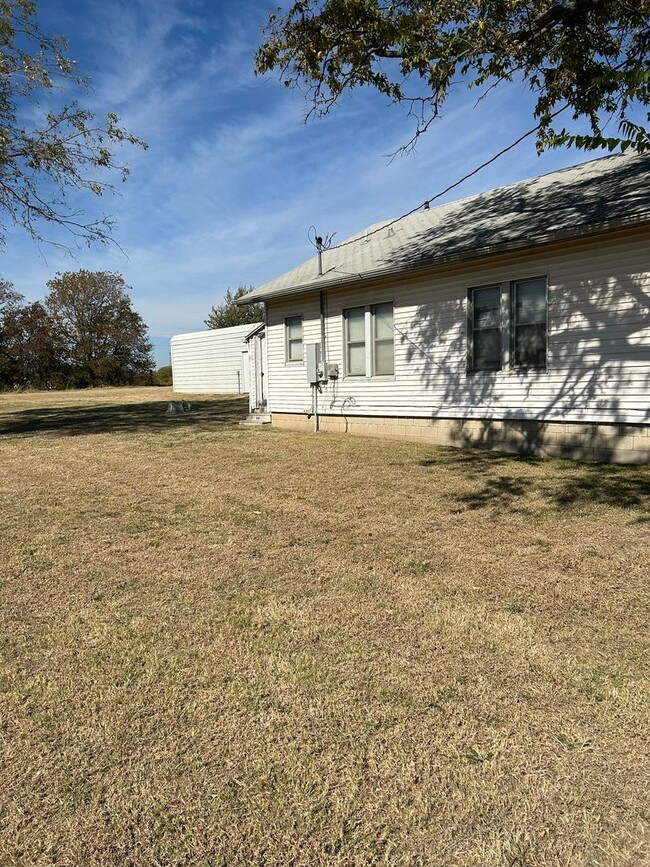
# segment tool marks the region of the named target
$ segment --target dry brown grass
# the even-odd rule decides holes
[[[317,436],[235,426],[242,402],[200,400],[190,416],[165,417],[166,389],[0,396],[1,533],[0,863],[14,865],[433,865],[437,867],[632,867],[650,863],[646,794],[648,699],[644,660],[650,534],[650,469],[537,461],[332,435]]]

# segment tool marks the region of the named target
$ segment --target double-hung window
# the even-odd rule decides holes
[[[546,369],[547,341],[547,278],[535,278],[521,281],[509,282],[474,288],[468,293],[468,371],[495,371],[521,368]]]
[[[286,362],[302,362],[303,358],[303,324],[301,316],[285,318]]]
[[[350,308],[344,311],[345,373],[346,377],[390,376],[394,375],[394,347],[393,306],[392,302],[375,305]]]

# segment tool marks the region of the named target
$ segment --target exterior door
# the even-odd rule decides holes
[[[248,347],[242,351],[242,386],[239,392],[247,394],[250,392],[250,368]]]
[[[263,332],[255,337],[255,345],[256,357],[255,361],[256,381],[256,401],[258,409],[266,409],[267,405],[266,374],[266,356],[265,333]]]

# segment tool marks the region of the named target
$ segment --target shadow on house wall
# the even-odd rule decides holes
[[[435,417],[456,417],[450,433],[457,445],[512,449],[534,455],[551,442],[569,456],[608,459],[618,447],[632,448],[631,438],[650,422],[650,296],[639,276],[632,274],[622,282],[620,275],[600,279],[590,278],[564,285],[551,275],[549,302],[548,377],[541,373],[521,371],[467,373],[467,334],[465,298],[436,302],[433,291],[431,303],[419,306],[411,327],[405,332],[396,327],[396,338],[405,349],[408,362],[419,367],[423,385],[436,399]],[[573,223],[577,225],[624,214],[625,209],[633,208],[648,194],[628,190],[626,197],[616,198],[617,183],[628,182],[635,166],[626,163],[617,173],[598,184],[578,182],[570,187],[542,191],[531,208],[530,195],[507,189],[473,199],[460,208],[457,226],[445,231],[445,244],[451,243],[451,248],[489,247],[507,240],[523,239]],[[441,230],[433,228],[390,255],[390,267],[411,267],[435,257]],[[567,419],[595,418],[609,419],[595,425],[588,421],[568,427],[559,435],[556,425]],[[629,267],[621,255],[620,269]],[[634,423],[630,425],[630,410],[634,410]],[[517,395],[518,404],[513,406],[512,393]],[[509,279],[506,265],[503,279]]]
[[[615,279],[604,281],[583,280],[576,286],[553,285],[549,297],[548,380],[544,373],[519,371],[466,373],[467,345],[464,300],[454,301],[454,326],[450,327],[450,301],[442,309],[434,302],[419,307],[410,331],[397,337],[405,347],[408,361],[419,366],[424,387],[438,395],[438,417],[459,416],[451,425],[451,437],[460,445],[490,448],[511,446],[522,453],[535,454],[553,442],[561,453],[576,457],[608,458],[617,447],[631,448],[630,437],[639,436],[650,421],[650,344],[639,339],[643,330],[647,331],[650,312],[650,298],[638,278],[622,284]],[[557,425],[568,419],[608,418],[607,423],[575,422],[558,431]],[[431,347],[446,345],[445,355],[431,353]],[[635,421],[630,423],[630,410],[635,409]],[[513,405],[512,392],[518,395],[518,404]]]

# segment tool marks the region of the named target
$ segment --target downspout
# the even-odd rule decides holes
[[[326,338],[325,315],[325,298],[326,290],[321,290],[319,294],[320,306],[320,320],[321,342],[321,367],[323,374],[323,379],[326,379],[325,375],[326,367]],[[319,431],[318,403],[318,393],[320,389],[320,384],[314,385],[315,421],[314,431]],[[319,267],[321,254],[319,249]]]
[[[262,372],[262,387],[266,402],[265,410],[268,414],[270,411],[270,402],[268,368],[268,344],[269,340],[268,317],[268,301],[264,301],[264,341],[263,352],[260,354],[265,356],[264,357]]]
[[[323,371],[325,373],[326,355],[326,339],[325,316],[325,302],[326,290],[320,290],[320,319],[321,341],[321,363]]]

